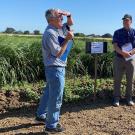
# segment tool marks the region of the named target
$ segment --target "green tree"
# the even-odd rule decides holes
[[[14,33],[16,30],[13,28],[8,27],[5,31],[5,33]]]
[[[35,30],[33,31],[34,35],[40,35],[40,31],[39,30]]]
[[[25,33],[23,34],[29,34],[31,33],[27,30],[23,32]]]

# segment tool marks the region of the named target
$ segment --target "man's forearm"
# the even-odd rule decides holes
[[[70,40],[72,40],[74,36],[73,31],[68,31],[64,41],[61,46],[61,50],[57,53],[56,57],[60,57],[65,51],[67,47],[69,39]]]
[[[118,46],[117,43],[114,43],[114,48],[116,52],[120,54],[124,57],[127,58],[131,56],[130,52],[121,50]]]
[[[118,53],[122,55],[123,54],[122,50],[118,47],[117,43],[114,43],[114,50]]]
[[[68,40],[66,39],[65,39],[62,44],[61,49],[57,54],[56,57],[60,57],[65,51],[67,47]]]

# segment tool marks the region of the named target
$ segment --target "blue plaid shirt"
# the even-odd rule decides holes
[[[119,29],[114,32],[113,39],[112,43],[117,43],[119,48],[121,49],[123,45],[127,43],[131,43],[133,48],[135,48],[135,29],[130,28],[129,30],[124,29],[126,28],[123,28]],[[116,56],[120,57],[124,57],[123,56],[119,54],[116,52],[115,51],[116,55]]]

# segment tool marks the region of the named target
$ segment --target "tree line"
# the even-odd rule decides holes
[[[101,38],[99,37],[106,38],[112,38],[112,35],[109,33],[108,33],[101,35],[89,34],[91,35],[86,35],[83,33],[75,33],[74,35],[77,37],[90,37]]]
[[[22,30],[17,31],[13,28],[11,27],[7,27],[9,28],[5,28],[7,29],[3,32],[1,33],[14,34],[29,34],[40,35],[41,34],[39,30],[34,30],[33,33],[29,33],[31,32],[29,30],[21,31]]]
[[[6,30],[2,33],[13,34],[25,34],[30,35],[28,34],[40,35],[41,34],[39,30],[34,30],[33,33],[29,33],[31,32],[28,30],[22,31],[18,30],[20,31],[17,31],[13,28],[11,27],[10,27],[6,28]],[[107,33],[103,35],[96,35],[94,34],[86,35],[83,33],[75,33],[74,35],[77,37],[91,37],[100,38],[98,37],[107,38],[112,38],[112,35],[109,33]]]

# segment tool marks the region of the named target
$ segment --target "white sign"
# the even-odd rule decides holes
[[[103,42],[92,42],[91,45],[91,53],[103,53]]]

